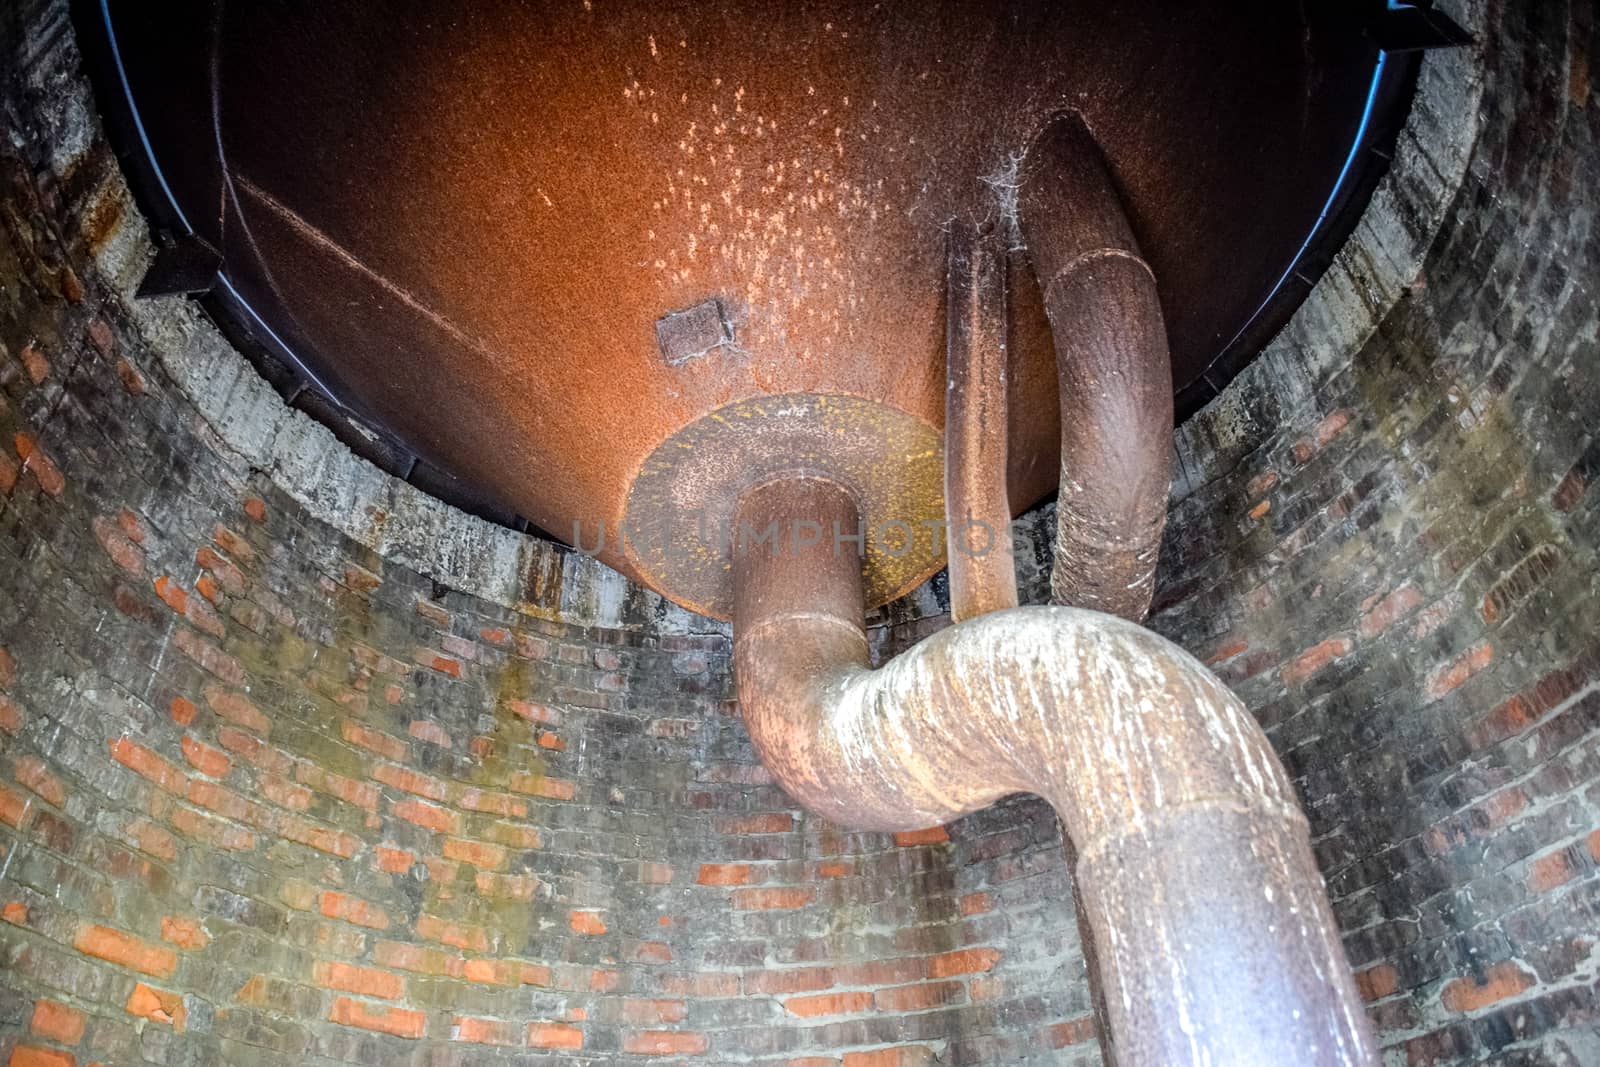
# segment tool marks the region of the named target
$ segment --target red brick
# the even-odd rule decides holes
[[[893,985],[904,984],[919,980],[926,976],[929,959],[925,957],[906,957],[897,959],[883,959],[848,965],[842,965],[836,968],[836,976],[841,985]]]
[[[1046,1033],[1052,1048],[1062,1048],[1095,1040],[1097,1036],[1097,1026],[1093,1016],[1085,1016],[1072,1020],[1052,1025]]]
[[[417,1039],[423,1037],[426,1018],[424,1012],[380,1005],[369,1005],[344,996],[335,999],[328,1015],[329,1021],[344,1025],[385,1033],[402,1038]]]
[[[264,737],[270,733],[271,722],[246,696],[208,684],[203,691],[203,696],[210,708],[220,717],[242,728],[250,730]]]
[[[76,1067],[76,1059],[73,1054],[63,1051],[36,1046],[19,1045],[14,1048],[8,1061],[8,1067]]]
[[[243,510],[248,517],[258,523],[264,523],[267,518],[267,507],[265,501],[259,497],[253,496],[246,498],[243,503]]]
[[[292,783],[277,775],[265,773],[258,778],[257,786],[262,797],[272,804],[293,811],[304,811],[309,809],[313,800],[313,792],[302,786]]]
[[[525,773],[514,774],[507,787],[515,792],[560,800],[571,800],[576,791],[574,783],[565,780],[552,778],[540,773]]]
[[[749,864],[701,864],[697,879],[698,884],[710,886],[736,886],[748,884],[751,876],[751,868]]]
[[[408,733],[413,737],[438,746],[447,748],[452,747],[453,742],[448,733],[436,723],[426,720],[414,720],[408,724]]]
[[[26,925],[28,916],[28,909],[25,903],[17,901],[11,901],[6,903],[0,911],[0,919],[13,925]]]
[[[255,835],[245,830],[186,807],[177,806],[169,813],[168,818],[174,828],[184,835],[230,851],[249,851],[256,847]]]
[[[510,700],[507,705],[512,712],[529,721],[549,725],[557,724],[560,720],[560,714],[558,710],[545,705],[523,700]]]
[[[514,1021],[466,1016],[456,1016],[453,1021],[455,1032],[454,1039],[462,1042],[497,1045],[516,1045],[521,1043],[523,1034],[522,1024]]]
[[[186,795],[189,777],[175,765],[150,749],[124,736],[109,742],[110,755],[117,761],[158,786],[164,791],[178,795]]]
[[[406,874],[416,862],[416,855],[409,851],[397,848],[385,846],[377,846],[374,851],[380,869],[386,872],[394,874]]]
[[[190,629],[179,627],[174,632],[172,640],[177,649],[202,668],[220,680],[233,685],[243,685],[246,679],[246,673],[238,660],[224,652],[214,644]]]
[[[381,764],[373,770],[371,777],[375,780],[392,787],[437,801],[443,801],[448,795],[448,788],[444,782],[439,779],[394,764]]]
[[[1466,1013],[1475,1011],[1511,997],[1531,987],[1536,981],[1535,976],[1510,961],[1493,964],[1484,971],[1481,979],[1469,976],[1453,980],[1444,986],[1441,995],[1442,1004],[1451,1011]]]
[[[1536,893],[1543,893],[1567,883],[1577,876],[1578,871],[1574,868],[1571,857],[1563,849],[1534,860],[1530,865],[1527,880],[1530,890]]]
[[[794,1015],[806,1018],[830,1015],[857,1014],[866,1012],[873,1005],[873,994],[865,990],[851,992],[823,994],[790,998],[784,1001],[784,1008]]]
[[[30,802],[26,796],[0,784],[0,821],[19,829],[28,814]]]
[[[196,564],[213,575],[217,581],[228,594],[236,597],[245,595],[249,583],[243,573],[234,563],[208,546],[203,546],[197,550],[195,559]]]
[[[949,840],[948,832],[944,826],[940,825],[912,831],[897,832],[893,835],[896,846],[905,847],[943,843]]]
[[[743,980],[746,994],[778,995],[819,991],[835,985],[835,972],[831,967],[814,967],[783,969],[764,969],[747,973]]]
[[[706,1051],[708,1044],[706,1036],[701,1033],[680,1031],[651,1030],[624,1034],[623,1051],[633,1055],[697,1055]]]
[[[987,892],[981,891],[963,895],[959,900],[959,908],[963,916],[985,914],[993,909],[994,904],[992,895]]]
[[[144,551],[132,540],[118,523],[109,517],[97,516],[91,522],[91,529],[104,551],[120,569],[136,577],[142,577],[145,573],[146,560]]]
[[[125,1005],[125,1010],[129,1013],[152,1021],[173,1026],[176,1031],[183,1031],[187,1013],[180,994],[152,988],[142,983],[136,983]]]
[[[481,926],[449,921],[425,913],[418,916],[414,926],[417,936],[461,949],[483,952],[488,951],[489,941],[486,930]]]
[[[584,1038],[581,1029],[566,1024],[536,1022],[528,1024],[525,1043],[530,1047],[542,1049],[579,1049],[583,1047]]]
[[[291,773],[297,766],[293,758],[264,742],[259,738],[231,726],[224,726],[217,730],[216,739],[221,746],[249,764],[267,772],[281,775]]]
[[[737,888],[731,895],[732,906],[737,910],[769,910],[804,908],[815,900],[816,890],[810,887]]]
[[[952,1003],[960,999],[964,988],[959,981],[942,981],[894,987],[878,990],[874,996],[874,1002],[880,1011],[900,1013],[922,1011]]]
[[[80,952],[148,974],[165,977],[173,974],[177,965],[177,955],[171,949],[147,943],[129,934],[102,925],[91,925],[80,928],[72,944]]]
[[[404,995],[405,982],[403,977],[384,971],[345,962],[329,961],[316,961],[313,968],[313,981],[318,987],[385,999],[398,999]]]
[[[406,743],[389,735],[371,729],[349,719],[343,719],[340,724],[341,735],[347,742],[395,761],[405,761],[410,750]]]
[[[1398,992],[1399,986],[1398,973],[1392,965],[1380,964],[1361,971],[1354,975],[1358,991],[1364,1000],[1370,1003],[1383,999]]]
[[[21,469],[25,472],[32,472],[42,491],[53,497],[59,497],[65,487],[64,477],[54,462],[38,446],[36,440],[26,433],[17,433],[14,437],[15,450],[22,461]]]
[[[64,804],[66,796],[65,788],[58,778],[49,771],[43,761],[38,756],[28,755],[17,759],[14,775],[15,781],[28,789],[52,805],[59,808]]]
[[[1304,681],[1328,665],[1351,652],[1351,643],[1343,637],[1335,637],[1323,641],[1298,655],[1290,664],[1283,669],[1282,676],[1285,685],[1292,685]]]
[[[373,946],[372,959],[381,966],[437,976],[460,976],[463,971],[463,961],[459,954],[432,947],[410,943],[389,941],[379,941]]]
[[[934,1055],[931,1050],[924,1046],[901,1046],[871,1051],[846,1053],[843,1060],[843,1067],[923,1067],[934,1062]]]
[[[20,476],[20,469],[17,464],[4,449],[0,446],[0,496],[6,496],[12,493]]]
[[[117,356],[114,366],[114,370],[116,375],[126,392],[135,397],[141,397],[145,395],[148,388],[145,379],[135,367],[124,357]]]
[[[934,956],[929,963],[929,976],[935,978],[941,978],[965,974],[984,972],[991,970],[1003,954],[997,949],[985,947],[958,950]]]
[[[443,607],[428,600],[419,598],[415,604],[415,613],[440,627],[448,627],[450,623],[450,615]]]
[[[360,593],[367,593],[381,585],[383,580],[381,576],[359,565],[346,562],[344,570],[344,584],[349,588]]]
[[[507,856],[505,849],[495,845],[458,838],[449,838],[444,842],[442,853],[446,858],[488,869],[498,869],[504,866]]]
[[[414,661],[418,664],[450,677],[459,679],[462,675],[462,666],[460,661],[445,655],[441,652],[419,646],[414,652]]]
[[[361,808],[371,813],[376,811],[380,792],[371,783],[359,782],[324,769],[311,763],[302,761],[295,765],[295,778],[303,784]]]
[[[297,816],[286,816],[273,822],[282,838],[346,859],[353,857],[360,847],[360,842],[352,834],[318,825]]]
[[[1358,625],[1358,631],[1361,637],[1369,639],[1381,634],[1391,625],[1407,616],[1422,603],[1422,595],[1415,587],[1407,584],[1390,593],[1363,615]]]
[[[168,861],[176,860],[177,852],[177,843],[175,838],[163,828],[142,817],[130,822],[125,829],[126,836],[141,850]]]
[[[457,831],[459,819],[456,813],[414,798],[407,798],[392,805],[391,809],[396,816],[421,827],[443,833],[453,833]]]
[[[191,724],[198,712],[197,706],[185,698],[179,696],[172,699],[169,706],[169,712],[174,721],[180,725],[187,726]]]
[[[36,344],[30,342],[21,349],[19,356],[30,378],[35,385],[42,383],[45,378],[49,376],[51,369],[50,361]]]
[[[1446,664],[1434,669],[1428,676],[1424,686],[1424,692],[1431,699],[1437,699],[1456,689],[1489,664],[1493,657],[1493,647],[1488,641],[1481,642]]]
[[[330,890],[322,893],[319,899],[319,910],[324,917],[346,921],[356,925],[379,930],[387,929],[390,925],[389,917],[382,907],[363,900]]]
[[[630,953],[630,961],[636,963],[673,963],[674,957],[671,947],[664,942],[654,941],[644,941],[637,944]]]
[[[35,1003],[29,1026],[33,1034],[59,1044],[75,1045],[82,1039],[87,1019],[85,1014],[67,1005],[47,999],[39,999]]]
[[[210,942],[210,938],[198,920],[191,918],[176,916],[164,916],[161,921],[161,939],[185,949],[202,949]]]
[[[19,706],[4,696],[0,694],[0,730],[14,735],[19,732],[23,723],[23,714]]]
[[[603,935],[608,931],[600,912],[584,910],[574,910],[569,912],[569,925],[576,933],[594,936]]]
[[[180,741],[181,749],[187,761],[200,772],[214,778],[222,778],[227,775],[231,766],[231,761],[224,753],[201,742],[186,734]]]
[[[771,813],[754,815],[718,818],[715,829],[719,833],[733,835],[766,834],[791,832],[794,828],[794,817],[786,813]]]

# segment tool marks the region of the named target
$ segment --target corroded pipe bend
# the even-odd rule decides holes
[[[1098,143],[1076,115],[1066,114],[1047,124],[1026,152],[1019,194],[1019,223],[1042,291],[1055,343],[1061,411],[1061,470],[1052,600],[1139,620],[1148,611],[1167,506],[1171,466],[1172,381],[1166,332],[1153,274],[1142,257]]]
[[[1077,883],[1095,948],[1108,1022],[1121,1066],[1190,1064],[1369,1064],[1377,1062],[1291,785],[1258,725],[1237,697],[1195,660],[1154,633],[1104,614],[1063,607],[1023,607],[984,615],[935,634],[874,671],[859,608],[846,608],[855,558],[812,546],[792,553],[735,555],[735,668],[741,709],[763,762],[796,802],[836,823],[852,828],[907,829],[943,822],[1016,792],[1035,792],[1052,802],[1077,853]],[[776,482],[746,494],[740,520],[789,515],[828,522],[855,509],[845,489],[809,481],[798,487]]]

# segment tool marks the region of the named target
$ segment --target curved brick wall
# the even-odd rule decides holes
[[[1178,435],[1183,481],[1176,491],[1154,627],[1207,658],[1256,711],[1298,783],[1314,826],[1317,851],[1382,1041],[1393,1064],[1600,1065],[1600,489],[1600,341],[1596,341],[1600,270],[1600,104],[1592,76],[1600,51],[1591,3],[1497,3],[1465,20],[1484,43],[1467,84],[1483,92],[1466,177],[1403,294],[1352,355],[1317,345],[1315,332],[1281,343]]]
[[[735,1063],[826,1065],[1097,1063],[1055,819],[1026,797],[927,835],[846,834],[794,812],[760,772],[728,695],[726,634],[576,558],[445,510],[361,464],[275,399],[182,301],[129,303],[149,244],[91,121],[61,4],[44,2],[0,15],[4,78],[0,186],[0,1055],[21,1066],[103,1063]],[[1430,58],[1394,172],[1340,263],[1260,361],[1177,436],[1181,465],[1155,626],[1214,662],[1262,717],[1301,786],[1351,953],[1394,1063],[1599,1064],[1600,599],[1596,599],[1596,308],[1594,20],[1586,3],[1456,7],[1486,47]],[[936,586],[885,612],[874,632],[882,655],[943,624]],[[1023,575],[1037,593],[1049,561],[1032,554]]]

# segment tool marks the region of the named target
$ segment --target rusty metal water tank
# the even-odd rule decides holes
[[[1019,161],[1033,132],[1060,110],[1077,110],[1098,138],[1160,289],[1181,412],[1213,395],[1304,294],[1369,191],[1408,92],[1407,64],[1385,58],[1368,33],[1378,4],[1025,0],[998,2],[495,0],[253,4],[85,2],[77,10],[102,97],[148,215],[183,247],[217,252],[213,313],[285,367],[285,388],[373,431],[393,454],[450,474],[489,505],[591,550],[606,530],[601,558],[689,607],[725,616],[725,562],[712,547],[664,554],[617,531],[726,515],[739,488],[782,470],[820,468],[855,485],[874,524],[941,517],[945,236],[952,218],[994,227],[1010,239],[1011,503],[1020,511],[1054,492],[1059,438],[1052,342],[1014,217]],[[867,598],[878,604],[913,587],[941,565],[938,549],[918,533],[902,546],[875,542],[867,571]]]

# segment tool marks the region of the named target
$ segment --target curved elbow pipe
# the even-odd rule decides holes
[[[1037,137],[1025,156],[1018,205],[1020,227],[1043,294],[1056,350],[1061,416],[1061,471],[1051,600],[1140,620],[1149,609],[1169,496],[1173,410],[1170,358],[1154,277],[1141,255],[1098,145],[1076,115],[1057,116]]]
[[[1095,952],[1100,995],[1117,1064],[1133,1065],[1347,1065],[1377,1062],[1290,783],[1259,727],[1237,697],[1187,654],[1150,631],[1106,615],[1063,607],[1025,607],[987,614],[937,633],[876,670],[870,669],[862,613],[860,560],[825,540],[803,544],[791,529],[855,529],[857,507],[848,491],[831,482],[799,477],[755,487],[741,501],[738,530],[779,530],[763,551],[742,544],[735,551],[735,669],[742,712],[762,760],[799,804],[845,827],[906,830],[946,821],[1011,793],[1036,792],[1054,805],[1076,854],[1075,879]]]

